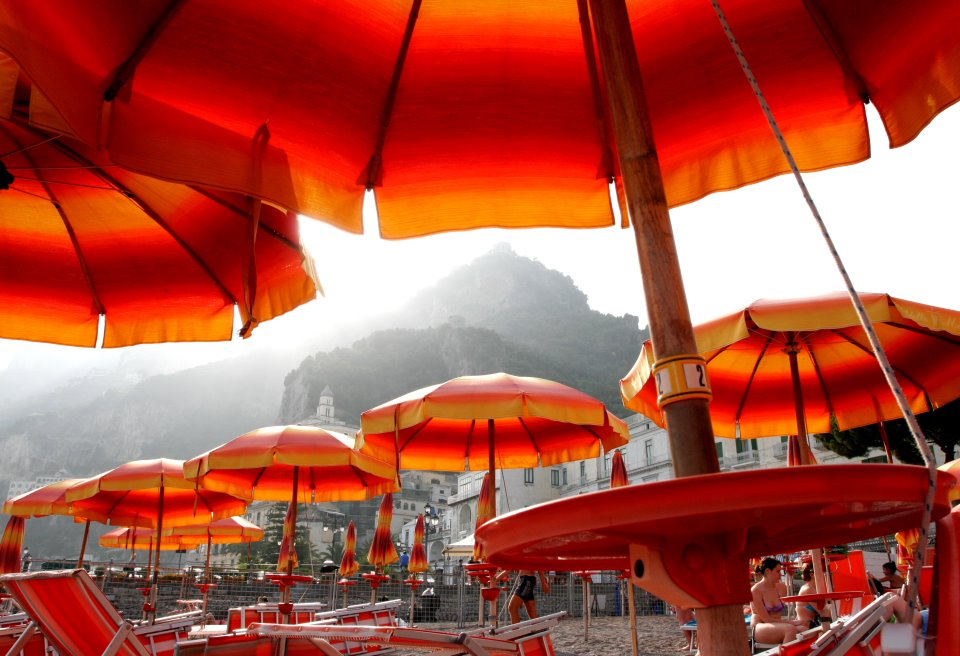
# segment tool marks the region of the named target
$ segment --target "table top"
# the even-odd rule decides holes
[[[835,591],[833,592],[814,593],[801,595],[782,596],[781,600],[785,602],[805,602],[850,599],[858,598],[870,594],[862,591]]]
[[[485,546],[490,561],[506,569],[619,570],[631,568],[629,551],[632,544],[682,549],[687,545],[735,545],[744,558],[813,548],[825,544],[840,544],[892,533],[920,524],[928,480],[926,467],[885,464],[858,464],[784,468],[718,473],[608,489],[536,505],[496,517],[477,529],[476,539]],[[958,479],[942,471],[937,478],[938,489],[932,514],[934,521],[951,511],[948,496]],[[804,494],[790,494],[790,490],[802,490]]]

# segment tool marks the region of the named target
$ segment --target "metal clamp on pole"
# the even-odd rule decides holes
[[[690,399],[712,399],[712,394],[705,359],[696,354],[682,354],[659,360],[654,363],[652,369],[658,392],[658,404],[661,408],[678,401]]]

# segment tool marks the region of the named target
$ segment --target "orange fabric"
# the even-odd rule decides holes
[[[408,566],[408,571],[412,573],[417,573],[426,572],[429,567],[427,556],[425,549],[425,524],[424,515],[420,514],[417,518],[415,529],[413,546],[410,555]]]
[[[494,503],[495,487],[494,482],[496,474],[488,471],[484,476],[481,486],[477,508],[477,517],[475,525],[475,530],[496,516]],[[473,561],[482,562],[486,560],[486,553],[482,543],[475,541],[473,553]]]
[[[618,450],[613,453],[611,468],[611,479],[610,484],[611,488],[622,487],[630,484],[622,451]]]
[[[399,468],[454,471],[485,470],[489,467],[489,433],[487,420],[493,418],[497,468],[519,468],[543,466],[599,456],[601,448],[608,451],[629,441],[629,431],[624,421],[609,412],[603,403],[584,393],[554,381],[498,373],[485,375],[459,377],[442,384],[417,390],[361,414],[361,431],[357,440],[357,450],[394,463],[399,445]]]
[[[22,557],[25,528],[25,521],[23,517],[12,516],[8,520],[0,540],[0,573],[7,573],[20,572],[22,568]]]
[[[750,438],[796,434],[797,430],[792,381],[785,346],[792,331],[800,347],[798,361],[807,430],[810,434],[831,432],[831,414],[842,430],[898,418],[902,415],[875,359],[847,295],[838,293],[813,298],[757,301],[744,310],[694,327],[698,350],[707,362],[713,394],[710,409],[715,434],[722,437],[737,437]],[[913,411],[929,411],[928,398],[935,408],[960,396],[960,311],[928,306],[880,294],[860,294]],[[656,404],[656,389],[649,373],[655,358],[649,341],[644,344],[636,364],[620,382],[624,404],[663,425],[663,417]]]
[[[255,542],[261,540],[264,535],[264,530],[251,522],[241,517],[230,517],[216,520],[206,525],[194,525],[177,527],[165,530],[165,534],[175,537],[182,545],[199,545],[206,544],[208,540],[215,544],[226,544]]]
[[[152,175],[251,194],[354,231],[360,231],[363,189],[368,180],[375,184],[382,236],[396,238],[481,226],[594,226],[614,223],[606,181],[617,174],[610,134],[591,82],[576,3],[481,0],[464,4],[426,0],[420,8],[390,114],[383,116],[412,2],[400,0],[288,3],[281,9],[252,1],[232,8],[225,20],[220,3],[198,0],[181,4],[168,20],[156,25],[169,2],[111,0],[89,7],[67,0],[15,3],[0,12],[0,49],[13,54],[54,108],[37,116],[54,127],[66,127],[90,144],[103,144],[117,164]],[[960,6],[953,0],[888,0],[880,9],[842,0],[735,0],[723,6],[802,168],[819,169],[865,160],[870,152],[861,96],[868,96],[883,117],[892,145],[905,144],[936,114],[960,97]],[[709,4],[695,0],[627,0],[668,199],[672,206],[786,172],[786,165]],[[103,93],[121,66],[155,27],[156,35],[114,102],[104,103]],[[383,125],[382,169],[368,171]]]
[[[101,547],[111,549],[128,549],[133,550],[140,549],[155,550],[157,546],[156,539],[156,531],[150,529],[130,527],[121,527],[107,532],[101,536],[98,541]],[[190,548],[183,544],[174,536],[164,536],[160,542],[160,550],[171,551]]]
[[[183,468],[186,478],[205,489],[231,494],[248,499],[280,501],[291,501],[293,469],[298,466],[298,502],[362,500],[397,489],[395,468],[390,464],[354,450],[353,438],[316,427],[292,425],[260,428],[240,436],[218,447],[185,462]]]
[[[291,503],[288,508],[283,525],[283,536],[281,544],[277,567],[277,571],[282,572],[287,572],[292,571],[299,566],[299,561],[298,554],[295,547],[296,539],[296,503]]]
[[[2,509],[2,513],[26,517],[39,517],[51,515],[68,515],[72,514],[66,500],[66,490],[83,479],[64,479],[6,500]],[[92,517],[98,521],[107,521],[103,517]]]
[[[339,573],[341,577],[348,578],[356,574],[359,569],[359,565],[356,559],[357,538],[356,527],[353,521],[350,521],[347,528],[345,539],[345,545],[343,554],[339,568]]]
[[[246,264],[250,238],[250,201],[241,196],[189,187],[134,174],[113,165],[100,170],[105,158],[79,143],[63,137],[38,146],[50,136],[14,122],[0,122],[0,150],[4,163],[16,177],[9,190],[0,194],[0,325],[0,337],[92,347],[97,344],[99,316],[103,313],[103,347],[116,347],[155,342],[231,340],[235,308],[238,304],[243,319],[250,317],[244,301],[247,284]],[[257,280],[253,316],[261,323],[316,298],[318,288],[309,259],[300,247],[297,216],[263,205],[256,245]]]
[[[399,557],[392,539],[391,524],[393,516],[393,493],[388,493],[383,496],[378,512],[375,533],[367,555],[367,560],[370,564],[379,569],[398,561]]]
[[[132,461],[102,474],[81,481],[67,490],[66,499],[74,513],[84,517],[94,514],[108,518],[110,523],[156,529],[159,521],[159,500],[163,496],[162,524],[167,527],[208,523],[212,520],[242,514],[245,510],[248,502],[225,493],[197,488],[195,483],[184,479],[182,461],[166,459]]]
[[[898,548],[898,565],[906,567],[911,564],[920,544],[921,534],[919,528],[912,528],[895,533],[895,537],[898,544],[902,549]]]
[[[939,470],[947,472],[957,478],[960,483],[960,458],[946,463],[938,467]],[[951,501],[956,501],[960,500],[960,489],[955,489],[951,497]]]

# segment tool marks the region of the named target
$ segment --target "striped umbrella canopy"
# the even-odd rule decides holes
[[[252,500],[287,501],[289,505],[284,524],[284,537],[281,546],[281,560],[290,575],[293,570],[297,503],[362,500],[398,489],[395,469],[389,464],[354,449],[354,440],[347,436],[317,427],[291,425],[260,428],[245,434],[185,462],[183,468],[185,476],[203,489],[224,492]]]
[[[159,548],[160,550],[171,551],[191,548],[197,545],[184,543],[175,535],[165,535],[161,537],[158,543],[156,530],[139,527],[118,527],[103,534],[98,541],[101,547],[111,549],[130,549],[130,550]]]
[[[477,513],[475,528],[478,528],[495,517],[496,513],[494,498],[495,492],[494,478],[495,473],[489,471],[484,475],[478,500]],[[473,560],[480,562],[485,561],[486,557],[486,550],[479,541],[475,541],[473,555]]]
[[[383,496],[378,512],[374,537],[367,555],[367,561],[379,570],[399,560],[399,556],[392,539],[391,525],[393,516],[393,493],[388,493]]]
[[[429,567],[428,559],[425,549],[425,521],[423,513],[418,515],[415,529],[413,545],[408,565],[408,570],[412,573],[419,573],[426,572]]]
[[[211,542],[217,544],[230,544],[255,542],[263,539],[264,530],[255,524],[242,517],[236,516],[216,520],[205,525],[194,525],[177,527],[164,531],[165,535],[175,535],[183,545],[198,545]]]
[[[350,521],[347,528],[345,539],[345,546],[339,569],[340,577],[349,578],[358,572],[360,567],[356,559],[357,537],[356,526],[354,522]]]
[[[12,516],[8,521],[0,541],[0,573],[12,573],[21,571],[22,561],[22,555],[25,527],[25,518],[16,516]]]
[[[611,469],[611,479],[610,484],[611,488],[621,487],[629,485],[629,480],[625,463],[621,450],[616,450],[613,455]]]

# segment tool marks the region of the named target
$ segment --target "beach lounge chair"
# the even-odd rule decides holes
[[[516,642],[521,656],[554,656],[555,652],[550,634],[550,629],[558,624],[560,620],[566,615],[566,611],[559,612],[496,628],[483,628],[470,632],[471,635],[478,635]]]
[[[183,613],[158,619],[152,624],[138,624],[124,620],[84,569],[1,575],[0,582],[31,619],[23,634],[24,644],[33,638],[34,628],[39,629],[60,656],[164,656],[173,654],[177,640],[186,638],[194,621],[199,618],[199,612]],[[16,654],[23,646],[14,644],[7,653]]]

